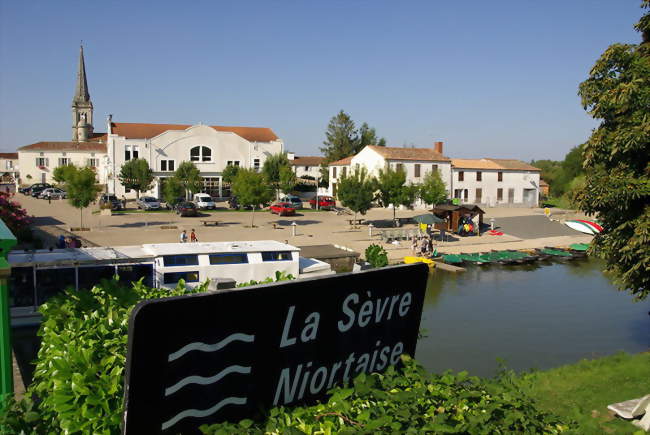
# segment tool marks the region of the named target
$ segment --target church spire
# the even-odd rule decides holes
[[[88,87],[87,83],[83,51],[83,47],[81,44],[80,51],[79,60],[75,93],[73,103],[80,102],[90,102],[90,96],[88,91]]]

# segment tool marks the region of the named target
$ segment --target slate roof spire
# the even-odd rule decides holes
[[[90,97],[87,83],[84,58],[83,50],[83,46],[80,44],[80,51],[75,93],[73,100],[73,103],[86,102],[90,102]]]

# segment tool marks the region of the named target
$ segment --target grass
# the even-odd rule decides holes
[[[544,201],[542,201],[543,206],[554,207],[563,209],[568,210],[575,209],[565,196],[561,197],[550,197]]]
[[[640,397],[650,393],[650,352],[633,355],[622,353],[593,360],[583,360],[575,364],[560,367],[552,370],[527,373],[519,377],[520,383],[525,392],[535,399],[539,408],[578,423],[582,434],[634,434],[640,430],[628,421],[612,416],[607,409],[607,405]]]

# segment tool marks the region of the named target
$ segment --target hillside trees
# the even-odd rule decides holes
[[[135,158],[124,163],[121,168],[118,177],[123,186],[128,189],[132,189],[136,191],[136,197],[139,198],[140,192],[149,190],[151,188],[154,178],[153,173],[146,160]]]
[[[583,106],[592,117],[602,120],[584,146],[585,187],[577,199],[579,206],[588,214],[596,214],[605,230],[596,236],[592,245],[593,252],[605,259],[607,270],[613,273],[620,288],[626,289],[638,299],[645,299],[650,292],[650,198],[650,118],[648,109],[650,105],[650,13],[646,12],[635,27],[642,35],[641,44],[612,44],[601,56],[592,68],[588,79],[580,84],[579,91]],[[650,0],[643,0],[641,8],[650,9]]]

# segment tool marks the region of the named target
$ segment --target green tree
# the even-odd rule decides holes
[[[349,175],[341,178],[338,185],[337,194],[343,206],[350,208],[354,213],[354,219],[356,220],[358,212],[364,215],[371,207],[374,195],[375,186],[375,182],[373,178],[369,177],[365,168],[354,171]]]
[[[223,170],[222,175],[222,179],[224,183],[226,183],[231,184],[235,178],[240,168],[239,166],[231,165],[227,165],[225,169]]]
[[[297,185],[297,180],[296,176],[291,167],[287,166],[282,166],[280,169],[278,186],[280,190],[286,194],[290,193]]]
[[[355,154],[362,150],[366,145],[386,146],[386,142],[385,138],[378,138],[376,132],[375,128],[369,127],[367,123],[364,122],[359,129],[357,139],[355,146]]]
[[[438,170],[433,170],[427,173],[418,189],[418,197],[426,204],[435,205],[444,201],[447,197],[447,189],[442,179]]]
[[[190,199],[191,194],[198,192],[201,189],[203,180],[198,169],[193,162],[183,161],[176,170],[173,176],[183,189],[186,199]]]
[[[56,167],[53,171],[53,177],[54,181],[60,184],[65,184],[67,179],[70,178],[71,174],[75,172],[76,168],[73,164],[67,164],[69,165],[64,165]]]
[[[612,273],[621,289],[626,289],[637,299],[645,299],[650,292],[650,193],[650,76],[650,13],[646,12],[635,27],[642,35],[641,44],[615,44],[610,46],[596,62],[590,72],[589,78],[580,85],[579,92],[585,110],[596,119],[602,120],[584,146],[584,163],[586,187],[576,200],[587,214],[596,214],[604,229],[602,233],[596,236],[592,245],[592,251],[606,260],[606,269]],[[650,9],[650,0],[643,0],[641,8]]]
[[[263,175],[249,169],[241,169],[235,178],[232,185],[232,190],[240,205],[252,207],[253,212],[251,215],[251,227],[254,227],[254,213],[256,207],[271,200],[274,194],[269,187],[268,183]]]
[[[74,207],[80,209],[80,226],[83,227],[83,209],[87,207],[92,202],[96,200],[98,194],[102,188],[96,184],[96,173],[89,167],[82,168],[72,167],[75,169],[69,171],[66,175],[66,183],[68,202]]]
[[[396,205],[410,205],[415,196],[415,191],[413,186],[405,186],[406,175],[403,170],[395,169],[388,167],[379,170],[375,187],[377,192],[375,198],[383,208],[392,205],[393,209],[393,215],[394,221],[396,216]],[[411,199],[410,203],[407,201]]]
[[[320,165],[319,172],[318,187],[328,187],[329,185],[329,167],[327,163],[323,163]]]
[[[167,204],[174,206],[178,201],[178,199],[186,194],[183,187],[176,177],[173,176],[166,179],[163,188],[163,198]]]
[[[323,143],[324,147],[320,147],[320,151],[324,153],[326,163],[338,160],[353,155],[356,149],[357,133],[354,122],[348,114],[341,110],[338,114],[330,119],[326,132],[326,139]]]
[[[139,198],[140,192],[148,190],[151,188],[154,179],[152,171],[149,166],[147,160],[137,158],[127,161],[122,166],[118,178],[123,186],[128,189],[132,189],[136,191],[136,197]]]
[[[282,168],[287,168],[291,171],[291,167],[286,153],[280,153],[269,156],[265,161],[262,170],[262,172],[267,181],[271,184],[276,191],[276,197],[279,189],[281,180],[280,180]]]

